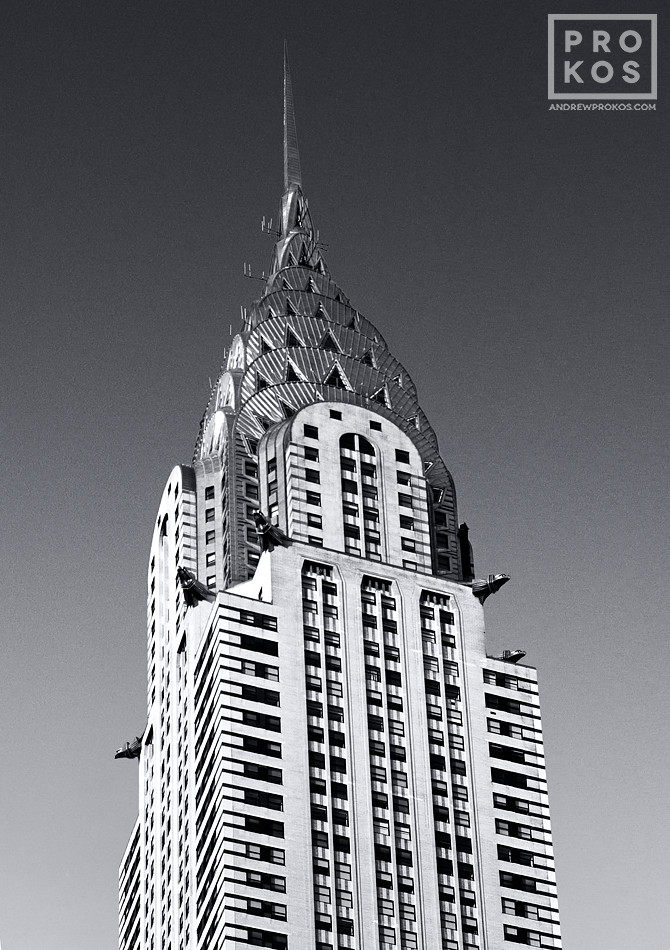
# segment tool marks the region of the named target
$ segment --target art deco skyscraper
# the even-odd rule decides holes
[[[561,948],[536,676],[514,653],[498,660],[486,655],[482,603],[506,576],[476,582],[466,526],[458,527],[454,486],[411,380],[376,328],[354,308],[328,271],[303,192],[290,83],[285,65],[284,182],[278,236],[266,285],[231,349],[207,406],[191,466],[177,466],[169,477],[156,519],[148,576],[148,720],[142,739],[121,753],[139,759],[139,814],[120,871],[120,950],[240,950],[248,945],[290,950],[501,949],[518,945]]]

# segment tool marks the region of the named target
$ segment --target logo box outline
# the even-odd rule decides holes
[[[548,14],[548,99],[555,100],[575,99],[646,100],[657,100],[657,14],[563,14]],[[555,61],[554,57],[555,27],[556,21],[567,21],[582,20],[586,21],[639,20],[651,22],[651,91],[642,93],[613,93],[609,92],[595,93],[578,92],[568,93],[559,93],[554,91],[554,83]]]

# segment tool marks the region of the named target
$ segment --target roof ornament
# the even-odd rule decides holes
[[[518,649],[516,650],[504,650],[501,655],[494,658],[502,661],[516,664],[518,662],[526,656],[526,651]]]
[[[288,547],[294,542],[282,531],[277,526],[273,525],[260,509],[254,509],[253,516],[263,552],[267,551],[272,552],[276,546]]]
[[[195,606],[202,601],[213,601],[216,597],[215,593],[198,581],[196,575],[188,569],[183,567],[177,567],[177,574],[184,596],[186,608]]]
[[[509,575],[501,573],[495,575],[489,574],[487,580],[479,579],[474,580],[472,584],[472,591],[474,596],[483,604],[486,599],[492,594],[496,592],[506,583],[510,580]]]
[[[128,759],[139,758],[141,753],[142,741],[142,736],[136,736],[134,742],[126,742],[125,745],[118,749],[115,754],[115,759],[128,758]]]

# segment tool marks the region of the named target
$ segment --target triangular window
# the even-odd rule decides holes
[[[335,297],[335,300],[341,303],[345,303],[344,297],[340,291],[338,291]]]
[[[318,293],[318,289],[313,279],[310,278],[305,288],[305,291],[311,293]]]
[[[273,349],[266,339],[261,334],[260,339],[260,351],[261,355],[265,354],[269,352]]]
[[[320,303],[315,312],[314,315],[317,318],[325,319],[329,319],[327,313],[324,308],[322,304]]]
[[[288,258],[289,266],[295,266],[297,265],[297,261],[294,254],[290,251]]]
[[[376,367],[373,359],[372,352],[368,350],[363,355],[361,358],[361,362],[372,367]]]
[[[371,395],[371,400],[379,403],[387,407],[390,407],[390,402],[387,391],[385,386],[384,386]]]
[[[416,415],[410,420],[414,427],[418,430],[420,430],[420,423],[418,415]]]
[[[280,400],[280,407],[282,411],[285,418],[288,419],[295,415],[296,410],[290,406],[286,403]]]
[[[403,388],[403,379],[402,374],[398,374],[397,376],[393,377],[391,381],[397,385],[398,387]]]
[[[298,338],[294,331],[289,327],[287,327],[286,336],[286,347],[300,347],[304,345],[302,341]]]
[[[431,461],[426,461],[428,462],[424,462],[424,473],[428,473],[433,467],[435,462]]]
[[[322,259],[320,257],[316,265],[316,269],[319,273],[324,274],[326,273],[325,267]]]
[[[358,329],[356,316],[354,315],[353,315],[348,323],[346,324],[347,328]]]
[[[340,352],[340,348],[335,338],[330,330],[327,330],[320,343],[320,348],[326,350]]]
[[[256,390],[259,391],[269,386],[270,385],[270,381],[259,373],[257,373]]]
[[[310,267],[310,263],[309,256],[306,249],[304,245],[301,248],[299,259],[300,266]]]
[[[295,307],[287,297],[286,304],[286,313],[289,315],[296,315],[297,311]]]
[[[348,390],[351,388],[345,378],[341,369],[337,363],[335,363],[324,381],[324,385],[330,386],[341,389]]]
[[[287,360],[287,367],[286,372],[285,381],[290,382],[301,382],[305,381],[304,377],[300,373],[296,366],[291,360]]]
[[[282,290],[291,290],[293,289],[289,283],[286,278],[283,278],[282,283]]]

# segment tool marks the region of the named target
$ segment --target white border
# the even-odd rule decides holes
[[[552,100],[579,99],[601,99],[618,100],[631,99],[642,100],[657,99],[657,14],[608,14],[548,14],[548,99]],[[647,93],[558,93],[554,91],[554,23],[558,20],[647,20],[651,22],[651,92]]]

